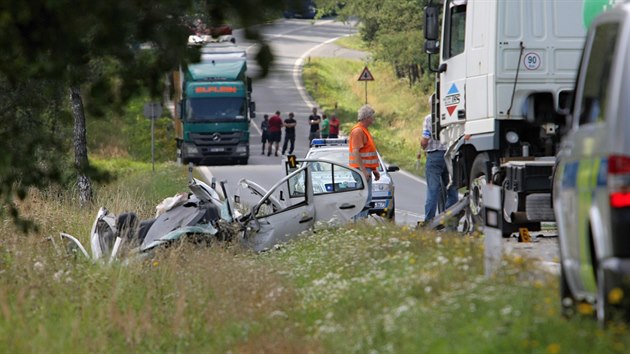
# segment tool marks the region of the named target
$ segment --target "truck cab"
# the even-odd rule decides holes
[[[201,48],[201,62],[189,65],[178,73],[181,85],[178,114],[176,120],[178,150],[182,163],[209,164],[228,162],[247,164],[249,156],[249,131],[250,119],[255,117],[255,103],[251,100],[252,88],[251,80],[247,75],[247,65],[245,51],[231,43],[217,43]]]
[[[561,301],[565,314],[574,313],[577,303],[584,302],[595,304],[597,317],[602,326],[610,319],[630,319],[630,300],[627,295],[630,291],[630,241],[626,235],[630,224],[630,120],[630,95],[630,2],[625,2],[602,14],[594,20],[587,35],[576,84],[575,101],[567,122],[568,132],[563,138],[558,157],[554,180],[554,207],[558,226],[561,262]]]
[[[555,220],[551,204],[551,177],[558,145],[565,121],[564,116],[570,105],[577,70],[586,31],[582,23],[583,0],[509,1],[464,0],[444,0],[441,7],[431,1],[425,10],[425,50],[429,55],[429,69],[435,72],[435,99],[432,105],[432,119],[434,137],[447,145],[447,164],[451,173],[451,182],[459,188],[466,188],[469,205],[466,209],[469,231],[485,224],[483,189],[489,184],[496,186],[502,202],[500,226],[505,237],[522,227],[538,231],[541,222]]]

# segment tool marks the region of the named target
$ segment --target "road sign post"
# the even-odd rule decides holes
[[[151,145],[152,167],[152,171],[155,171],[154,155],[155,145],[155,133],[154,135],[155,127],[155,120],[162,115],[162,105],[158,102],[149,102],[144,105],[143,112],[144,116],[151,120]]]
[[[362,72],[359,77],[358,81],[364,81],[365,83],[365,104],[369,103],[368,102],[367,85],[368,81],[374,81],[374,78],[369,70],[367,66],[365,66]]]

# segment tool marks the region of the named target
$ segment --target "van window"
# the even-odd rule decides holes
[[[607,94],[611,72],[611,68],[615,54],[617,42],[617,35],[619,27],[619,23],[605,23],[600,25],[595,29],[590,56],[587,63],[586,71],[582,80],[584,86],[580,104],[579,125],[605,121],[605,114],[607,98]]]

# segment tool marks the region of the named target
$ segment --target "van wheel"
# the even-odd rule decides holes
[[[597,318],[600,328],[605,328],[606,324],[610,319],[612,310],[608,298],[608,294],[610,290],[610,282],[607,276],[605,271],[600,266],[597,271],[597,291],[596,308]]]
[[[572,294],[567,281],[565,272],[562,265],[560,265],[560,290],[561,312],[562,316],[566,318],[571,318],[576,312],[576,301]]]

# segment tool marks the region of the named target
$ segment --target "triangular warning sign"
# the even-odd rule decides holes
[[[366,66],[363,70],[359,77],[358,81],[374,81],[374,78],[371,73]]]

